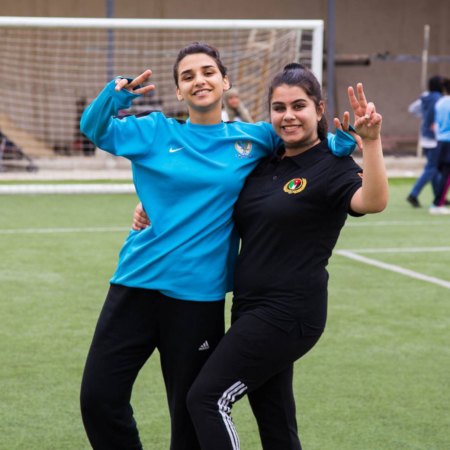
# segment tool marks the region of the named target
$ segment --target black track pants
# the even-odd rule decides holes
[[[239,438],[231,418],[231,410],[233,403],[247,394],[258,424],[264,450],[300,450],[301,446],[298,438],[295,414],[295,403],[292,391],[293,362],[308,352],[316,343],[320,336],[302,337],[299,325],[290,334],[248,313],[236,320],[231,327],[203,368],[189,392],[187,401],[189,410],[195,426],[202,450],[240,450]]]
[[[224,334],[224,301],[210,302],[187,301],[170,298],[156,291],[111,285],[97,325],[85,367],[81,391],[81,407],[83,422],[92,447],[96,450],[127,450],[142,449],[130,402],[132,388],[139,371],[156,348],[160,351],[162,369],[167,392],[172,427],[171,450],[196,450],[200,448],[195,431],[186,406],[187,392],[204,364]],[[150,442],[148,448],[153,449]]]

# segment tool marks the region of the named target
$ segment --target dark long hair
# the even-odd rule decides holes
[[[227,68],[221,60],[219,51],[213,46],[203,43],[195,42],[180,50],[177,56],[175,63],[173,67],[173,75],[176,86],[178,87],[178,68],[180,61],[189,55],[203,53],[209,56],[216,62],[217,66],[223,77],[227,76]]]
[[[314,102],[318,114],[320,111],[320,102],[324,102],[324,99],[321,87],[317,79],[312,72],[302,65],[295,63],[290,63],[284,67],[283,71],[277,74],[269,85],[268,98],[268,107],[270,112],[271,103],[273,92],[276,88],[283,85],[292,86],[296,86],[302,88],[305,92]],[[324,140],[327,136],[328,130],[328,124],[325,114],[322,114],[322,118],[318,123],[318,136],[320,140]]]

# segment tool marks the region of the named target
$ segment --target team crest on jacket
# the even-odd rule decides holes
[[[289,194],[296,194],[304,190],[306,186],[308,180],[304,179],[297,178],[288,182],[284,187],[284,191],[288,193]]]
[[[252,143],[249,141],[241,142],[243,141],[236,141],[235,146],[236,151],[237,150],[238,154],[235,156],[241,159],[248,158],[252,158],[253,156],[254,155],[250,155],[250,153],[252,149]]]

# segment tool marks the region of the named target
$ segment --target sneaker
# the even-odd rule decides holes
[[[446,206],[438,206],[432,205],[431,207],[430,205],[429,213],[433,215],[449,215],[450,213],[450,209],[445,207]]]
[[[417,197],[412,195],[409,195],[406,200],[415,208],[421,207],[420,203],[419,202]]]

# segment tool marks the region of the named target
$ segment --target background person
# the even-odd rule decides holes
[[[224,93],[223,101],[224,107],[222,111],[222,121],[227,122],[239,121],[241,122],[254,123],[249,112],[239,97],[239,93],[237,89],[233,87]]]
[[[422,147],[423,153],[427,157],[427,162],[421,175],[417,180],[406,200],[415,208],[421,207],[418,197],[423,188],[428,182],[432,183],[433,192],[436,196],[439,182],[439,174],[437,158],[437,142],[433,125],[435,121],[435,104],[442,96],[442,77],[436,75],[429,78],[428,86],[429,90],[423,93],[420,98],[409,106],[409,111],[422,119],[420,139],[419,145]]]

